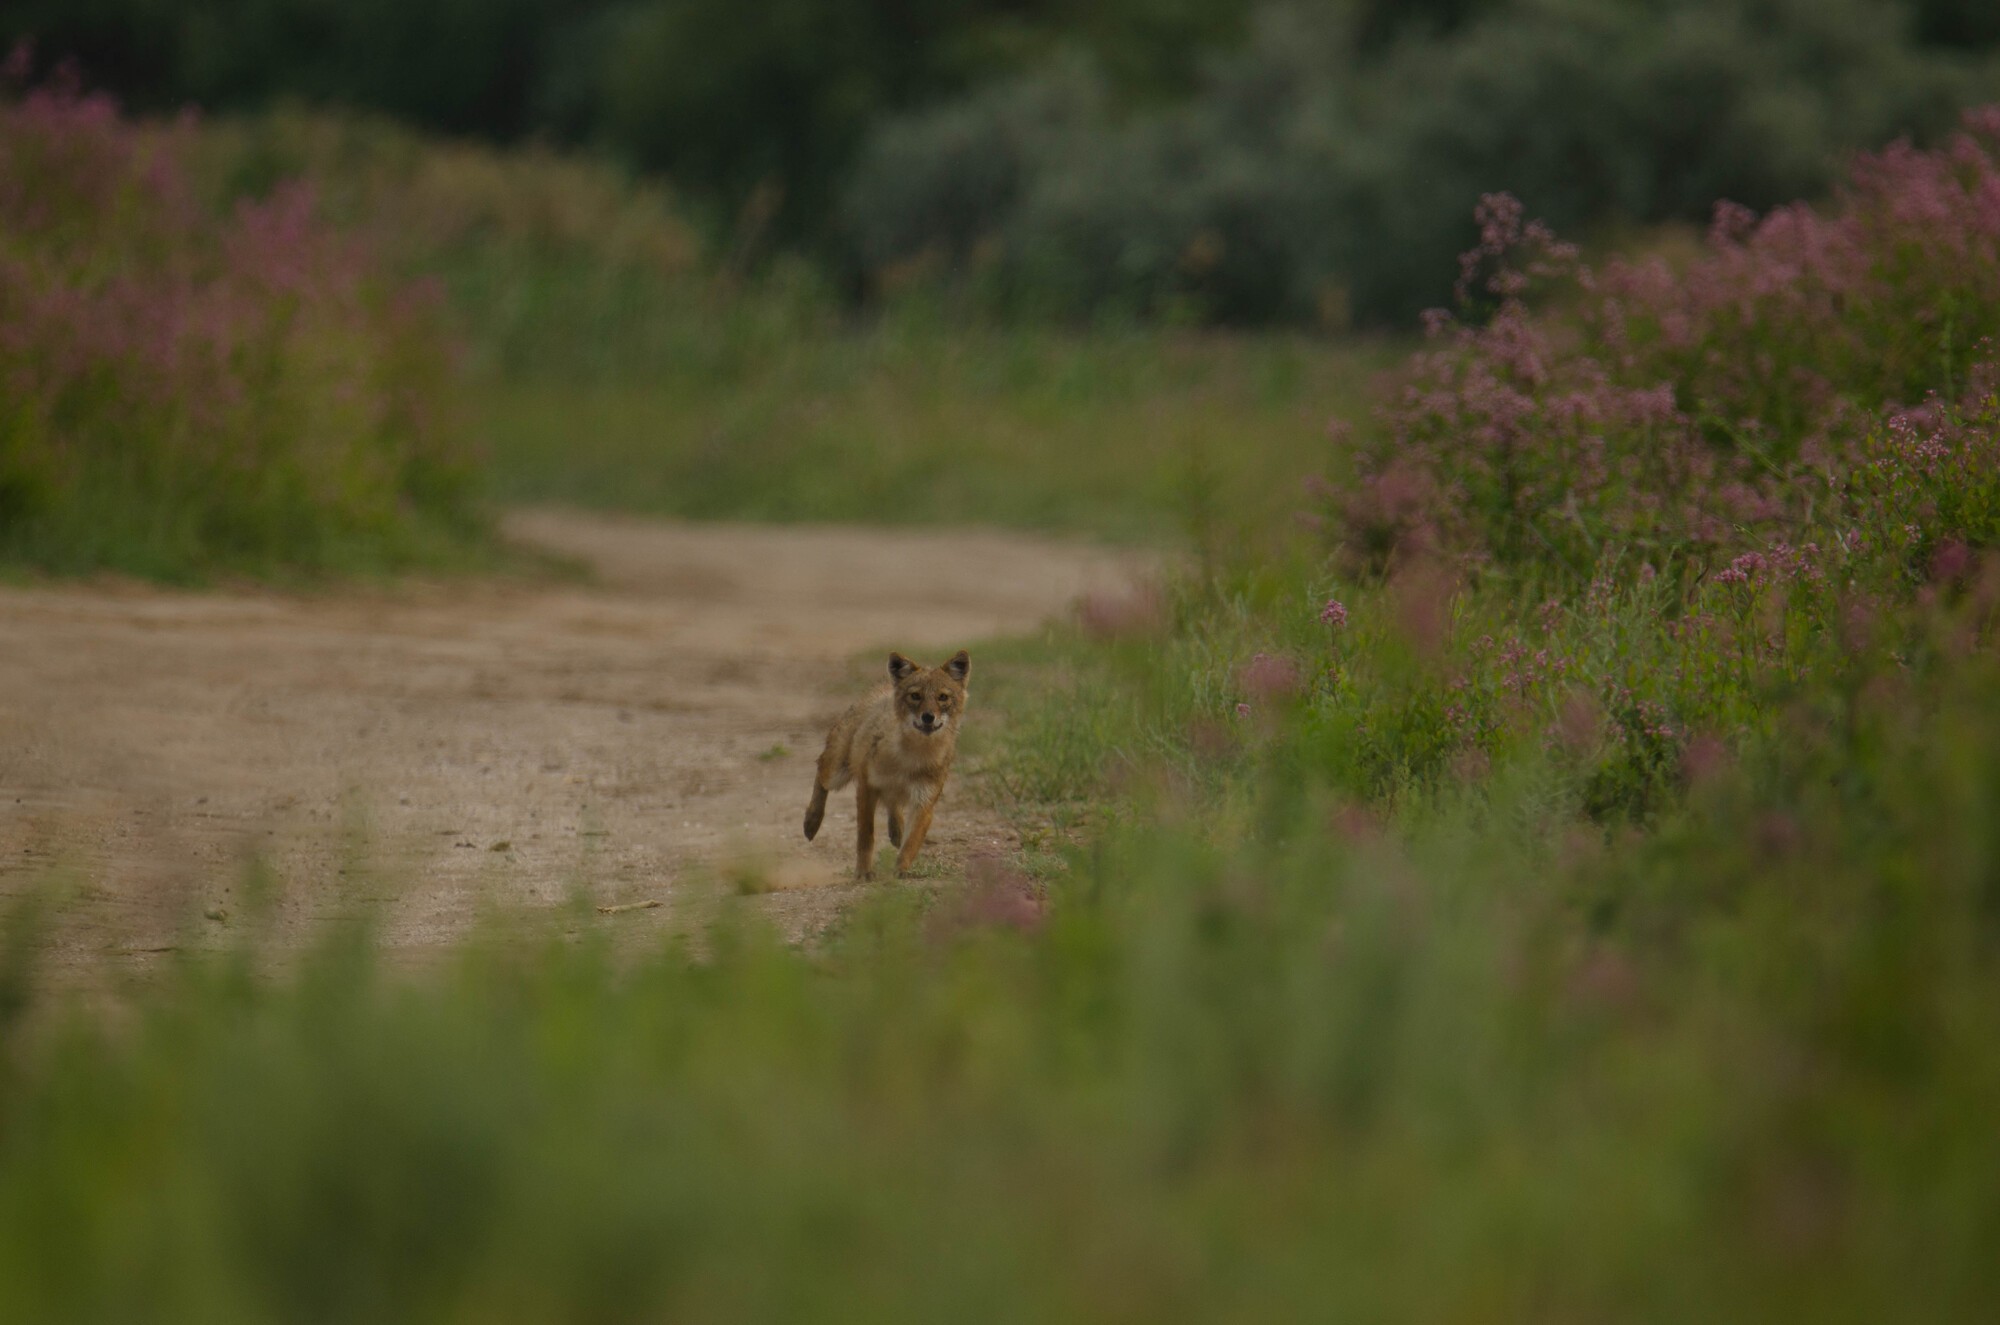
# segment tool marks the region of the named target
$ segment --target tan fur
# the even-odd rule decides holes
[[[890,844],[900,846],[897,871],[908,872],[922,846],[954,757],[959,724],[966,704],[969,657],[963,649],[941,666],[927,669],[894,652],[889,659],[890,686],[844,712],[831,729],[819,761],[803,828],[810,841],[822,823],[827,794],[854,782],[857,801],[857,874],[872,878],[875,818],[878,802],[887,808]]]

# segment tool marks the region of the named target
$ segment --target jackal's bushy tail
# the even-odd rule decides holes
[[[827,789],[816,781],[804,820],[804,835],[809,841],[814,838],[822,822],[828,794]]]

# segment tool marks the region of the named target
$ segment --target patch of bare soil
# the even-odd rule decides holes
[[[245,591],[194,594],[123,585],[0,588],[0,897],[55,878],[70,900],[50,940],[59,961],[89,964],[223,942],[246,918],[246,866],[264,861],[279,881],[267,920],[282,943],[358,906],[376,913],[387,945],[413,958],[452,942],[490,908],[559,915],[641,936],[682,920],[687,897],[755,882],[757,904],[794,938],[822,929],[863,887],[852,882],[853,796],[837,796],[815,844],[799,828],[819,744],[829,720],[874,681],[857,657],[894,647],[931,662],[964,645],[975,649],[971,724],[978,724],[978,641],[1032,627],[1086,592],[1123,587],[1141,567],[1131,555],[1009,534],[672,524],[539,510],[510,517],[509,536],[588,563],[591,583],[454,582],[324,596]],[[1015,847],[1006,824],[956,777],[926,846],[921,873],[953,878],[973,855]]]

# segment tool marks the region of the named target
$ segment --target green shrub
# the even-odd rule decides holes
[[[1051,97],[1047,77],[892,123],[878,132],[852,176],[845,210],[857,260],[880,270],[929,253],[958,262],[978,297],[996,306],[1076,317],[1108,310],[1232,322],[1307,319],[1397,321],[1448,298],[1450,258],[1472,241],[1465,218],[1483,193],[1511,191],[1558,227],[1702,217],[1718,196],[1759,208],[1820,191],[1834,180],[1841,154],[1904,134],[1942,131],[1955,109],[2000,90],[2000,65],[1911,46],[1902,9],[1868,0],[1770,5],[1718,0],[1692,5],[1608,5],[1580,0],[1521,0],[1455,15],[1428,36],[1423,24],[1387,43],[1368,15],[1307,4],[1266,8],[1245,50],[1216,61],[1197,94],[1184,104],[1124,116]],[[1006,184],[967,189],[965,172],[1001,163]],[[1020,133],[1023,118],[1058,131]]]

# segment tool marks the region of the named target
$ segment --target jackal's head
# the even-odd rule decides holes
[[[934,735],[953,729],[966,704],[969,655],[962,649],[939,667],[927,669],[898,653],[890,654],[889,671],[895,687],[894,697],[899,717],[919,734]]]

